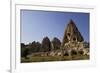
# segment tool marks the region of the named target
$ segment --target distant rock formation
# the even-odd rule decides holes
[[[60,49],[61,43],[59,39],[55,37],[54,37],[52,41],[51,42],[52,50],[56,50]]]
[[[51,50],[51,43],[48,37],[44,37],[42,41],[41,47],[41,51],[44,52],[52,51]]]

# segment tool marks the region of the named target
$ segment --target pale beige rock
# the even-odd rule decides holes
[[[84,47],[83,44],[84,39],[82,35],[81,34],[73,21],[74,20],[70,20],[66,28],[65,29],[64,35],[61,47],[62,49],[66,49],[69,50],[70,49],[75,50],[82,49]]]

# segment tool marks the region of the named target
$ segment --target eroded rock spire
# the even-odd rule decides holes
[[[71,43],[83,42],[84,40],[83,36],[82,36],[77,27],[72,19],[71,19],[68,24],[66,28],[65,29],[64,35],[62,43],[62,47],[66,46],[65,45],[65,44],[70,43],[72,44],[70,45],[74,45]]]

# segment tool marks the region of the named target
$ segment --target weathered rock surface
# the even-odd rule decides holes
[[[56,50],[60,49],[61,43],[59,39],[55,37],[54,37],[52,41],[51,42],[52,50]]]
[[[62,43],[62,46],[60,46],[64,49],[74,49],[75,50],[83,48],[83,43],[84,39],[82,35],[81,34],[73,21],[74,20],[70,20],[66,28],[65,29],[64,35]]]
[[[44,52],[52,51],[51,50],[51,43],[48,37],[44,37],[42,41],[41,47],[41,51]]]

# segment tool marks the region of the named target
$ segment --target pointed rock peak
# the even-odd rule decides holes
[[[68,24],[66,28],[65,27],[65,31],[63,39],[63,43],[62,43],[64,47],[65,42],[66,43],[71,42],[75,41],[73,42],[80,42],[84,41],[84,39],[80,32],[76,26],[73,20],[71,19]]]
[[[71,19],[70,18],[69,24],[74,24],[74,21]]]
[[[76,28],[77,28],[74,21],[71,19],[70,20],[67,26],[69,28],[73,27]]]

